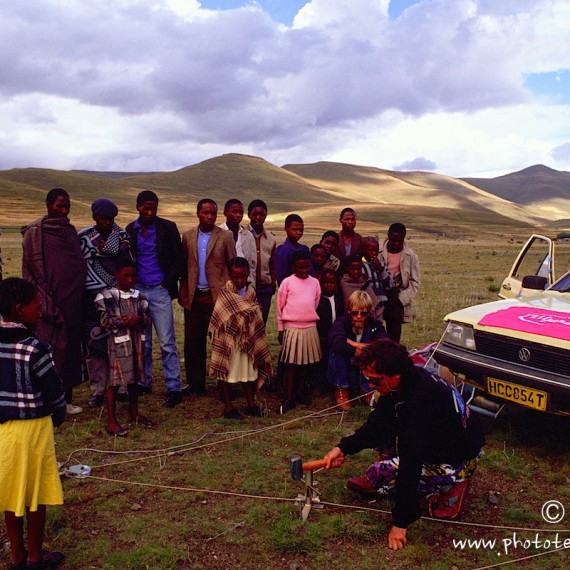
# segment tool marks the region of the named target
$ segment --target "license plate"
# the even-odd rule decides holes
[[[487,381],[487,390],[489,394],[494,395],[539,411],[546,411],[548,395],[546,392],[529,388],[494,378],[488,376]]]

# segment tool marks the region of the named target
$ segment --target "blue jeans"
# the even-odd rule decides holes
[[[332,351],[330,351],[328,361],[327,378],[329,383],[336,388],[351,389],[357,391],[369,391],[368,383],[362,374],[359,368],[351,362],[351,357]]]
[[[172,301],[167,290],[161,286],[147,286],[139,283],[135,286],[145,295],[149,303],[149,311],[152,323],[148,325],[145,330],[144,373],[144,386],[151,387],[152,383],[152,326],[154,326],[161,349],[162,362],[165,384],[168,391],[181,391],[182,387],[180,376],[180,365],[176,345]]]

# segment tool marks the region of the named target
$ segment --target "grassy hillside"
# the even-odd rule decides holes
[[[341,209],[349,204],[357,210],[359,217],[359,232],[383,235],[390,222],[401,220],[414,232],[459,237],[508,234],[527,235],[530,227],[543,227],[548,223],[525,207],[492,195],[463,181],[436,174],[418,172],[400,173],[374,168],[326,162],[278,167],[258,157],[235,154],[226,154],[173,172],[129,173],[70,172],[36,168],[16,169],[0,172],[0,197],[3,206],[1,226],[11,232],[45,213],[45,193],[52,187],[64,187],[72,196],[71,219],[78,229],[91,223],[90,205],[94,199],[104,196],[114,200],[119,208],[118,224],[125,225],[136,216],[135,197],[143,189],[155,190],[160,198],[160,214],[176,221],[183,231],[196,223],[195,206],[199,199],[206,196],[214,198],[221,207],[228,198],[239,197],[246,205],[254,198],[263,198],[269,205],[268,227],[276,232],[282,231],[283,220],[288,213],[297,212],[304,216],[308,232],[316,236],[325,229],[339,229],[338,216]],[[564,229],[563,225],[557,224],[555,229]],[[564,216],[570,219],[570,211]]]

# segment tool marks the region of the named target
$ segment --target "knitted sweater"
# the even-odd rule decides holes
[[[316,325],[319,317],[316,311],[319,303],[321,292],[320,285],[317,279],[309,276],[307,279],[301,279],[293,275],[284,279],[279,287],[277,298],[277,317],[278,331],[282,331],[286,328],[308,328]]]

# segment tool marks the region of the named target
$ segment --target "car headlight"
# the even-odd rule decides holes
[[[470,350],[476,350],[475,340],[474,339],[473,328],[468,326],[453,322],[448,322],[443,337],[442,342],[461,347]]]

